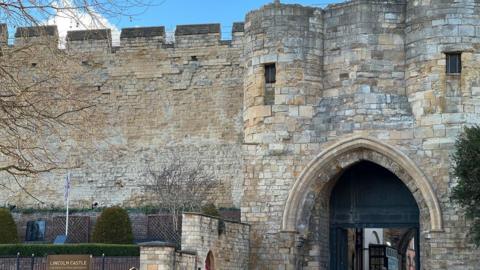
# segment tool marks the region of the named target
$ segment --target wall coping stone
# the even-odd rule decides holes
[[[138,245],[141,247],[167,247],[176,248],[176,244],[168,242],[158,241],[150,241],[152,242],[147,242],[139,243]]]
[[[154,27],[144,27],[124,28],[122,29],[120,37],[121,39],[128,38],[150,37],[159,37],[157,36],[164,37],[165,35],[165,27],[163,26],[158,26]]]
[[[234,22],[233,24],[232,31],[233,33],[240,32],[244,32],[244,22]]]
[[[178,250],[177,253],[190,255],[194,255],[194,256],[198,255],[198,252],[194,250]]]
[[[6,24],[1,24],[0,22],[0,46],[3,46],[8,44],[8,29]]]
[[[68,31],[67,34],[67,40],[70,41],[74,41],[95,40],[111,40],[111,29],[96,29],[92,30],[84,30]]]
[[[15,36],[17,38],[28,37],[51,36],[58,36],[58,30],[56,25],[46,25],[48,26],[43,26],[23,27],[18,27],[16,31]]]
[[[182,214],[186,215],[201,216],[226,222],[231,223],[239,224],[247,226],[251,226],[250,224],[237,221],[225,219],[220,217],[216,217],[200,213],[194,212],[185,212]]]
[[[175,36],[196,35],[211,34],[215,34],[220,33],[220,24],[216,23],[218,24],[198,24],[182,25],[178,25],[176,28],[175,32]]]

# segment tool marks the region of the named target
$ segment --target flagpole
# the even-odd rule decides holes
[[[69,219],[69,198],[67,194],[66,210],[66,221],[65,236],[68,236]]]
[[[66,177],[65,186],[65,196],[64,198],[66,202],[66,218],[65,233],[66,239],[68,236],[69,218],[69,194],[71,177],[71,173],[69,172],[68,172]]]

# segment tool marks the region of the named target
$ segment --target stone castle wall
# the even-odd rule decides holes
[[[97,202],[102,206],[117,204],[134,207],[152,203],[148,186],[151,181],[148,177],[148,168],[157,168],[174,155],[187,163],[200,163],[221,185],[211,200],[221,207],[239,207],[242,190],[242,129],[243,69],[241,63],[241,43],[243,24],[236,24],[232,41],[220,40],[219,24],[208,25],[178,26],[175,44],[166,44],[164,27],[129,29],[122,30],[121,47],[111,47],[110,30],[75,31],[68,33],[65,53],[84,69],[78,83],[79,91],[92,91],[98,102],[94,117],[87,120],[96,122],[95,130],[66,130],[71,136],[68,142],[83,151],[64,153],[84,164],[80,168],[72,170],[71,206],[79,208],[89,208],[92,203]],[[47,207],[63,205],[63,182],[65,170],[41,175],[40,179],[26,180],[24,186],[45,205],[25,195],[13,182],[10,191],[1,196],[3,205],[8,203],[22,207]],[[19,29],[15,44],[12,49],[39,38],[22,34],[27,30]],[[58,40],[55,27],[50,27],[45,32],[54,43]],[[26,59],[27,65],[31,62],[40,60]]]
[[[467,239],[468,222],[448,198],[454,181],[450,175],[450,155],[456,137],[464,125],[479,123],[480,102],[476,88],[478,67],[472,63],[478,59],[479,1],[362,1],[358,0],[330,6],[324,10],[292,5],[270,4],[248,14],[245,24],[245,138],[244,152],[245,190],[242,202],[242,221],[252,224],[252,248],[257,269],[271,265],[303,267],[307,269],[329,269],[329,216],[328,212],[329,190],[339,173],[350,165],[361,160],[370,160],[396,173],[414,194],[420,209],[422,269],[474,269],[479,260]],[[277,63],[277,81],[275,85],[275,101],[271,105],[263,103],[257,96],[266,96],[263,78],[263,63]],[[461,74],[447,76],[445,70],[445,52],[462,52],[463,69]],[[405,162],[398,160],[389,148],[400,154]],[[311,163],[317,159],[327,163]]]
[[[249,237],[251,227],[247,224],[214,218],[207,216],[191,213],[185,213],[182,217],[182,250],[192,250],[197,252],[198,265],[198,269],[205,269],[205,263],[208,253],[212,253],[215,269],[244,269],[248,268],[249,249],[250,244]]]
[[[163,242],[151,242],[140,244],[141,270],[162,270],[191,269],[206,270],[206,257],[210,254],[211,264],[209,269],[248,269],[249,241],[249,225],[236,222],[227,221],[212,217],[193,213],[184,213],[182,217],[182,240],[180,249],[174,245]]]
[[[245,24],[234,24],[232,41],[221,41],[218,25],[177,26],[175,44],[165,43],[164,28],[123,29],[120,47],[111,47],[109,31],[88,31],[72,33],[66,51],[83,58],[94,67],[85,87],[95,88],[102,93],[104,135],[96,153],[86,158],[88,166],[74,172],[72,197],[77,205],[85,205],[96,199],[103,204],[122,203],[126,205],[139,205],[147,202],[145,166],[161,163],[165,152],[172,149],[188,160],[202,160],[223,182],[215,195],[219,206],[241,206],[242,221],[251,224],[251,269],[286,268],[329,269],[328,214],[329,189],[338,175],[352,164],[362,160],[370,160],[394,172],[412,192],[420,208],[421,244],[420,256],[423,269],[474,269],[480,263],[478,253],[468,241],[469,222],[449,198],[455,180],[450,175],[450,157],[455,139],[465,125],[480,123],[480,87],[478,63],[480,59],[480,3],[476,0],[355,0],[330,6],[325,9],[281,4],[277,1],[247,14]],[[462,74],[445,74],[446,54],[450,52],[461,52]],[[62,187],[49,185],[39,196],[52,204],[61,204]],[[276,83],[265,85],[265,64],[276,64]],[[62,175],[45,175],[31,190],[53,181],[62,182]],[[15,196],[20,192],[4,197],[6,202],[24,203],[28,198]]]

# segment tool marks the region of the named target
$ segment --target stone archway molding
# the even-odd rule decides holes
[[[365,149],[376,152],[385,157],[393,161],[406,171],[413,180],[421,195],[428,209],[430,218],[431,232],[439,232],[443,231],[443,226],[441,209],[435,193],[429,181],[415,163],[406,155],[397,149],[383,142],[369,137],[355,136],[343,140],[331,146],[322,152],[313,160],[308,164],[294,184],[289,194],[283,214],[282,227],[282,231],[297,231],[297,222],[307,198],[309,188],[315,183],[323,167],[336,159],[346,153],[360,149]]]

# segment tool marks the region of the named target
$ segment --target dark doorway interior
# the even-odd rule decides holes
[[[215,270],[214,261],[213,253],[210,251],[209,251],[206,258],[205,265],[205,270]]]
[[[419,221],[419,210],[415,200],[411,193],[401,180],[385,168],[370,162],[363,161],[351,166],[341,175],[332,191],[330,201],[330,269],[337,270],[419,270],[419,243],[418,239]]]

